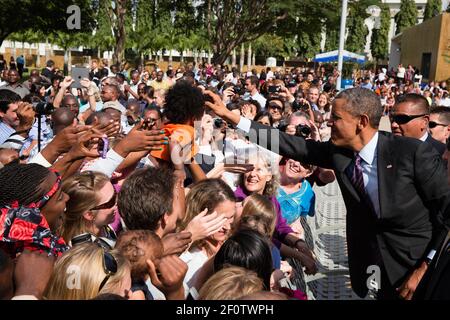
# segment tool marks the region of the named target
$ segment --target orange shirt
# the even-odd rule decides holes
[[[190,155],[189,160],[197,154],[199,149],[197,145],[193,142],[195,137],[194,129],[192,126],[180,124],[165,124],[164,127],[165,135],[168,137],[176,138],[179,143],[183,147],[188,143],[192,142]],[[167,145],[162,145],[163,150],[154,150],[150,153],[153,157],[167,161],[171,161],[169,146]]]

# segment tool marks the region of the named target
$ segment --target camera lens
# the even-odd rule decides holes
[[[33,103],[33,107],[34,111],[38,114],[44,115],[48,115],[52,114],[55,108],[54,107],[52,104],[44,102],[40,102],[36,103]]]
[[[223,120],[219,118],[215,118],[217,119],[214,119],[214,126],[217,128],[221,128],[223,123]]]
[[[305,125],[297,125],[296,128],[296,136],[304,137],[304,138],[308,137],[311,133],[311,128]]]

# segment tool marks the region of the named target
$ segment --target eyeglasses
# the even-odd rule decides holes
[[[269,105],[269,108],[274,109],[281,110],[279,111],[283,110],[283,108],[277,105]]]
[[[391,122],[395,122],[400,125],[405,124],[414,119],[428,115],[426,114],[414,115],[398,114],[391,114],[390,117]]]
[[[112,249],[111,245],[101,238],[96,238],[92,235],[89,233],[85,233],[72,238],[71,243],[73,247],[84,243],[88,243],[88,242],[97,244],[103,251],[103,268],[106,275],[100,284],[98,292],[100,292],[107,282],[109,278],[117,272],[118,266],[117,261],[113,255],[108,251]],[[91,239],[94,237],[95,240]]]
[[[113,196],[111,198],[108,202],[102,204],[95,207],[89,210],[94,210],[109,209],[115,206],[115,205],[117,201],[117,196],[118,196],[116,191],[114,190]]]
[[[432,121],[430,121],[429,124],[429,128],[432,129],[438,126],[442,126],[445,127],[448,125],[439,123]]]

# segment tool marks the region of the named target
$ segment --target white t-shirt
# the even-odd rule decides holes
[[[406,71],[404,67],[400,67],[399,69],[398,67],[397,77],[399,78],[403,78],[405,77],[405,73]]]
[[[184,261],[188,266],[188,270],[184,280],[184,284],[187,284],[187,287],[191,288],[195,282],[195,281],[198,276],[198,272],[201,267],[208,261],[208,257],[200,248],[194,248],[189,251],[187,251],[180,255],[180,259]]]

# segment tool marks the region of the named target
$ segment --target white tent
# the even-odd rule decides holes
[[[329,52],[318,54],[314,57],[313,61],[316,62],[329,62],[338,61],[338,50],[334,50]],[[356,54],[345,50],[343,52],[343,61],[347,61],[356,62],[360,64],[362,64],[366,62],[365,56]]]

